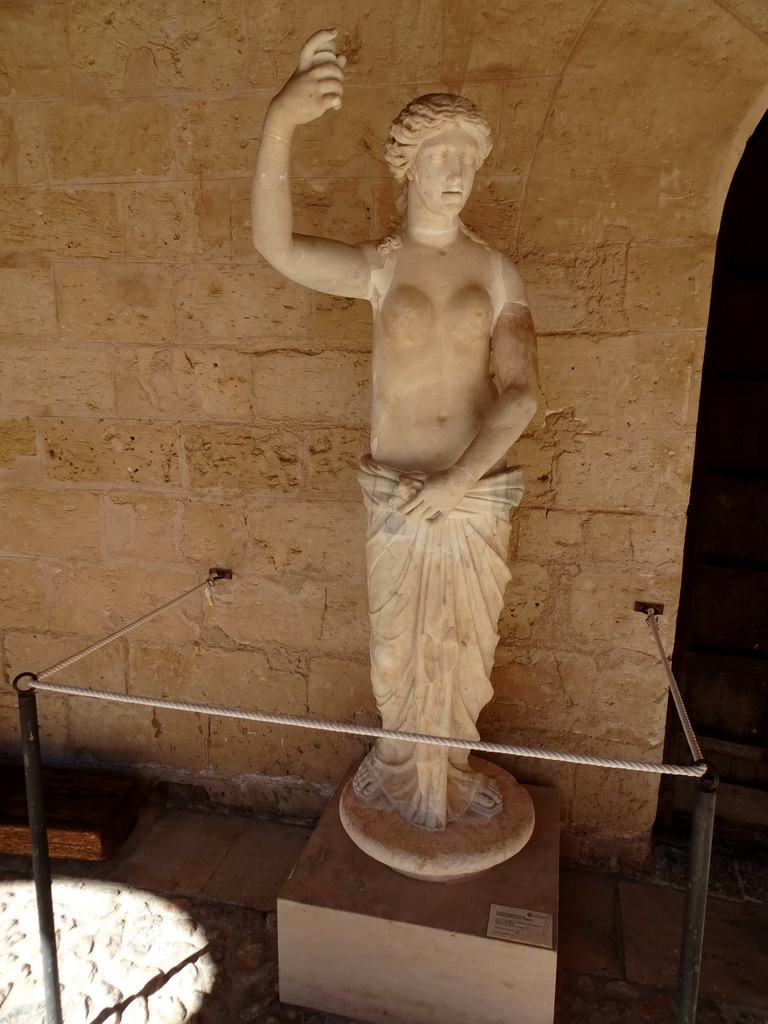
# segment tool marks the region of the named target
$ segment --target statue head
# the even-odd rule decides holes
[[[385,149],[385,159],[396,181],[404,183],[415,160],[419,147],[424,140],[448,127],[458,126],[475,137],[478,144],[477,169],[487,157],[492,147],[492,140],[490,127],[485,117],[476,105],[464,97],[445,93],[435,93],[418,97],[407,104],[392,123]]]

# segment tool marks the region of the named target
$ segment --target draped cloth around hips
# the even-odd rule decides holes
[[[509,533],[509,511],[522,497],[522,475],[520,469],[509,469],[481,478],[452,513],[440,523],[414,522],[396,511],[389,502],[407,497],[426,474],[405,472],[375,464],[368,455],[359,462],[358,477],[368,511],[367,553],[372,685],[385,729],[478,739],[476,723],[480,711],[492,696],[490,677],[498,637],[497,626],[509,573],[506,562]],[[467,811],[484,777],[468,767],[468,751],[380,739],[357,774],[356,788],[361,795],[371,774],[385,797],[405,820],[426,829],[441,829]]]

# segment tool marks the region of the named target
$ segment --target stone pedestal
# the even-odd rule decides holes
[[[347,836],[338,818],[338,793],[322,817],[278,899],[280,997],[282,1001],[383,1024],[552,1024],[555,992],[559,858],[558,798],[554,789],[526,786],[535,807],[536,823],[532,837],[519,854],[474,879],[448,884],[409,879],[365,855]],[[527,942],[488,937],[489,925],[496,934],[517,935]]]
[[[383,796],[369,803],[364,803],[355,796],[351,778],[342,789],[339,804],[339,814],[342,825],[349,836],[366,854],[406,876],[426,881],[457,882],[473,878],[517,854],[528,841],[534,829],[534,808],[528,792],[508,773],[495,764],[476,757],[470,757],[469,766],[490,778],[504,797],[501,811],[489,819],[470,812],[441,831],[425,831],[405,821]]]

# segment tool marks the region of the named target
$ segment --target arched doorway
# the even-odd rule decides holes
[[[717,245],[710,312],[704,360],[692,484],[684,553],[681,599],[672,664],[705,756],[715,764],[723,780],[718,810],[720,835],[750,842],[768,839],[768,112],[748,142],[728,192]],[[683,780],[665,780],[661,794],[659,825],[666,830],[688,817],[693,793]],[[686,758],[687,751],[676,716],[669,715],[666,755],[674,760]]]

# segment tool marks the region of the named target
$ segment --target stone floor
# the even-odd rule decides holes
[[[279,1004],[277,990],[275,897],[311,831],[305,827],[236,817],[214,816],[151,805],[143,809],[137,828],[116,858],[100,863],[54,861],[55,890],[66,1024],[338,1024],[342,1018]],[[657,849],[651,878],[639,879],[564,865],[561,878],[560,944],[556,1024],[671,1024],[674,1018],[674,991],[683,902],[684,848],[668,844]],[[698,1024],[768,1024],[768,857],[743,858],[733,847],[716,849],[706,934]],[[33,895],[28,858],[0,855],[0,1024],[42,1024],[44,1019]]]

